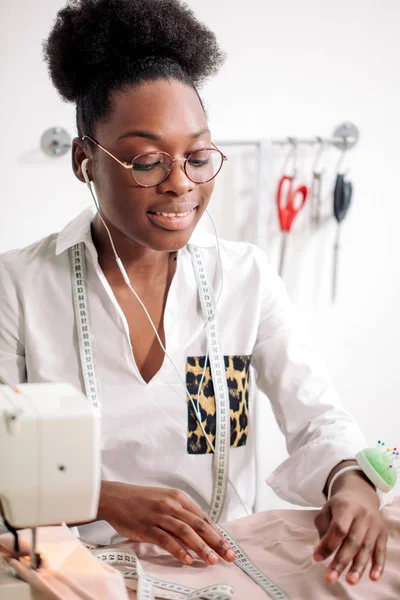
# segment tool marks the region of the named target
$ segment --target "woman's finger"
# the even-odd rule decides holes
[[[210,516],[205,512],[195,503],[187,496],[183,493],[181,500],[181,504],[182,508],[196,516],[202,519],[207,523],[217,532],[219,532],[218,528],[212,520]]]
[[[190,565],[193,561],[193,558],[183,544],[168,532],[158,527],[149,527],[148,541],[166,550],[170,554],[177,558],[181,563]]]
[[[376,544],[379,533],[376,528],[370,528],[367,532],[361,545],[359,551],[354,558],[352,565],[347,576],[347,581],[354,585],[360,580],[371,558],[372,553]]]
[[[331,504],[331,518],[329,526],[322,538],[314,553],[314,558],[316,561],[320,561],[324,560],[333,554],[338,548],[340,546],[350,530],[354,519],[353,512],[349,507],[347,503],[340,503],[335,506]]]
[[[324,535],[328,531],[332,516],[331,514],[330,507],[329,503],[325,503],[325,504],[322,508],[317,514],[314,520],[315,527],[316,527],[321,540]]]
[[[370,521],[364,515],[354,520],[348,533],[345,537],[340,547],[326,572],[326,579],[328,583],[335,583],[343,572],[356,556],[360,554],[360,569],[365,566],[363,560],[368,562],[373,546],[373,539],[366,544],[366,538]],[[370,549],[368,554],[367,550],[368,545]],[[361,552],[362,547],[363,551]]]
[[[170,534],[186,547],[194,552],[207,564],[212,565],[218,563],[218,555],[210,545],[186,522],[167,515],[160,519],[159,527]]]
[[[182,497],[179,498],[182,509],[176,510],[172,516],[189,524],[195,532],[207,542],[221,557],[230,562],[235,561],[236,555],[230,544],[222,535],[218,528],[208,515],[196,504],[189,499],[186,495],[182,494]]]
[[[372,555],[372,567],[370,573],[370,578],[376,581],[382,576],[384,569],[386,559],[387,547],[388,535],[385,529],[379,536],[376,542]]]
[[[217,529],[215,525],[207,514],[194,502],[184,493],[178,490],[172,489],[173,490],[168,490],[164,498],[160,501],[159,510],[162,514],[167,514],[178,519],[182,518],[183,511],[186,511],[202,519],[217,531]]]
[[[183,518],[198,535],[220,556],[229,562],[235,561],[236,555],[228,541],[223,536],[217,527],[212,523],[206,515],[206,519],[193,515],[192,513],[186,512],[183,516]]]

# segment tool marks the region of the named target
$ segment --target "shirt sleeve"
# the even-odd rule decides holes
[[[23,313],[20,299],[18,296],[17,286],[13,278],[4,258],[0,255],[0,378],[11,385],[27,382],[25,361]]]
[[[368,445],[353,416],[343,408],[324,366],[305,341],[296,322],[295,312],[281,280],[268,265],[266,259],[262,259],[260,280],[262,291],[258,332],[252,359],[257,385],[268,397],[279,426],[285,437],[289,457],[268,477],[267,482],[279,497],[291,503],[306,506],[322,506],[326,501],[323,490],[330,472],[342,460],[354,459],[357,452]]]

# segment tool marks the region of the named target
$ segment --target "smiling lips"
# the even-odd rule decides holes
[[[189,226],[192,222],[195,216],[197,206],[188,211],[180,213],[154,212],[148,212],[148,217],[155,223],[160,226],[164,229],[171,231],[183,230]]]

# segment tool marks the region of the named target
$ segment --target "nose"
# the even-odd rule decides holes
[[[187,176],[184,169],[184,159],[175,159],[172,165],[171,171],[166,180],[159,185],[160,193],[171,193],[177,196],[181,196],[193,190],[195,185]]]

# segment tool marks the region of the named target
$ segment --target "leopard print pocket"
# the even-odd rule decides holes
[[[248,431],[249,368],[250,369],[251,355],[232,355],[224,357],[227,382],[230,404],[230,445],[232,449],[246,444]],[[204,370],[205,356],[188,357],[186,369],[186,385],[195,403],[199,401],[202,424],[211,442],[214,443],[216,430],[216,411],[214,390],[209,361],[208,361],[200,394],[198,394],[201,378]],[[188,398],[188,428],[187,453],[192,454],[203,454],[212,452],[196,417],[191,403]]]

